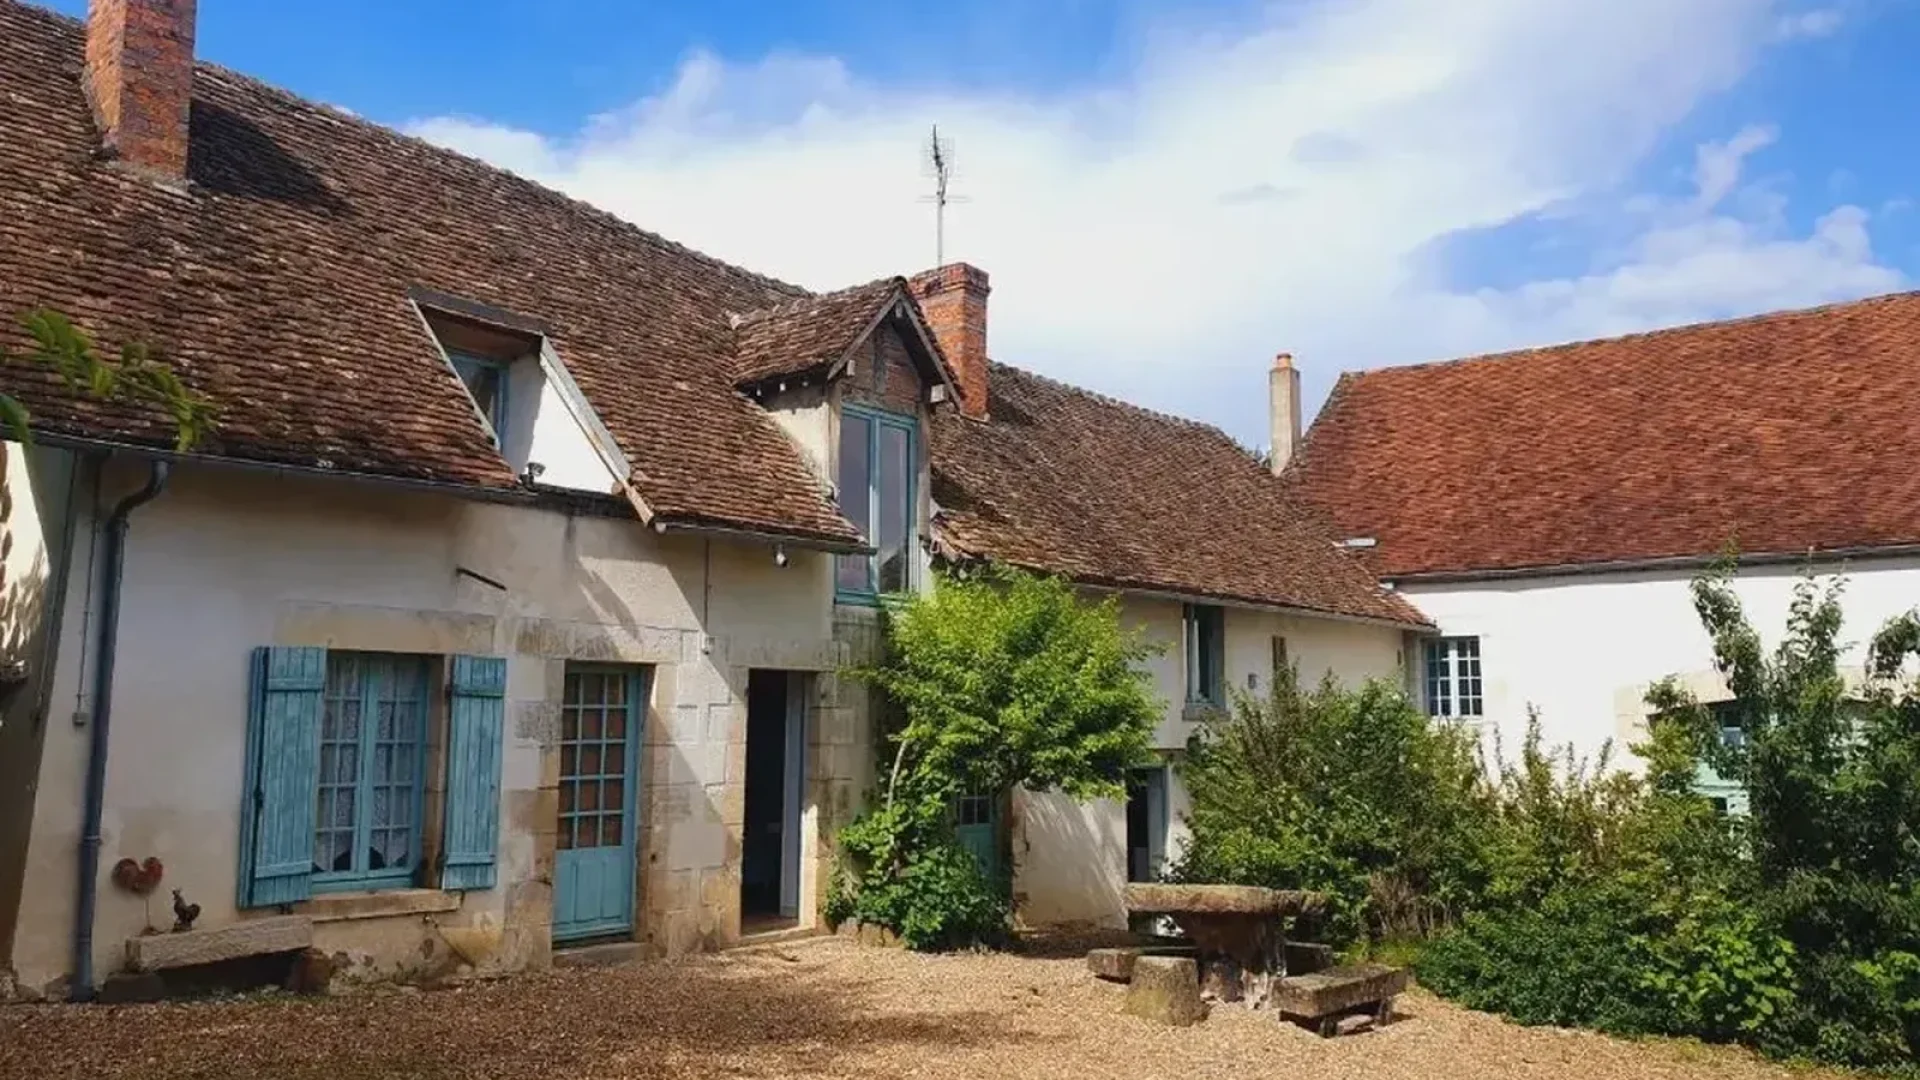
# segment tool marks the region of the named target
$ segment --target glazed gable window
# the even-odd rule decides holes
[[[841,512],[858,528],[876,550],[872,555],[842,555],[836,557],[836,598],[845,601],[874,603],[881,594],[905,591],[911,586],[918,453],[915,420],[899,414],[850,404],[843,407],[840,423],[838,494]]]
[[[1477,720],[1483,716],[1483,691],[1479,639],[1475,637],[1448,637],[1427,640],[1425,647],[1425,679],[1428,712],[1432,717]]]

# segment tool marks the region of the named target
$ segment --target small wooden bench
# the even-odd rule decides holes
[[[1406,989],[1408,977],[1407,969],[1378,964],[1361,964],[1331,968],[1315,973],[1284,978],[1276,984],[1270,997],[1271,1004],[1283,1016],[1316,1028],[1324,1038],[1337,1033],[1339,1020],[1344,1016],[1359,1012],[1373,1013],[1376,1028],[1390,1022],[1395,996]]]

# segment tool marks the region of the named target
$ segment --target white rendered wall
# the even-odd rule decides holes
[[[1015,792],[1012,839],[1017,917],[1027,925],[1077,924],[1108,928],[1126,926],[1122,896],[1127,877],[1125,804],[1115,800],[1078,804],[1060,793]],[[1227,686],[1262,693],[1269,691],[1273,635],[1282,635],[1302,681],[1311,685],[1330,672],[1338,683],[1354,686],[1376,677],[1401,685],[1405,633],[1396,628],[1230,607],[1225,612]],[[1200,725],[1185,705],[1184,605],[1177,601],[1128,595],[1122,598],[1122,624],[1138,629],[1162,650],[1146,663],[1162,712],[1153,743],[1165,761],[1174,763]],[[1190,836],[1184,820],[1190,801],[1176,766],[1169,771],[1167,858],[1177,858]]]
[[[1537,707],[1546,741],[1571,745],[1590,758],[1613,739],[1616,764],[1634,767],[1625,745],[1642,737],[1647,688],[1666,675],[1677,675],[1707,699],[1723,685],[1713,671],[1710,643],[1691,605],[1689,571],[1647,571],[1516,579],[1504,581],[1403,586],[1402,592],[1448,635],[1477,635],[1480,639],[1487,729],[1497,729],[1511,758],[1525,729],[1528,705]],[[1920,605],[1920,558],[1860,561],[1848,569],[1842,640],[1851,644],[1842,663],[1855,668],[1864,663],[1866,642],[1887,618]],[[1799,566],[1750,567],[1739,574],[1735,590],[1769,650],[1780,642]],[[1842,568],[1829,564],[1816,568],[1823,576]]]
[[[169,919],[165,889],[178,887],[203,908],[203,929],[273,912],[235,909],[250,651],[268,643],[430,654],[487,654],[509,659],[497,888],[467,893],[452,912],[405,918],[363,918],[315,929],[319,942],[380,977],[449,941],[479,969],[543,966],[548,952],[556,771],[552,721],[567,658],[648,665],[653,675],[641,788],[642,874],[636,934],[671,953],[723,943],[736,934],[746,671],[755,666],[822,671],[833,669],[828,559],[802,550],[778,568],[767,546],[655,535],[631,518],[580,516],[332,481],[181,467],[166,491],[130,519],[93,953],[99,977],[119,967],[125,940],[148,925],[145,903],[106,881],[117,859],[159,856],[167,872],[151,918],[163,928]],[[93,661],[85,630],[97,616],[99,594],[85,528],[77,540],[12,960],[23,988],[45,988],[67,972]],[[108,503],[138,483],[133,469],[115,469],[104,486]],[[507,586],[504,592],[455,572],[461,566]]]

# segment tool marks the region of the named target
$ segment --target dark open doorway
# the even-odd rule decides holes
[[[793,672],[754,669],[749,675],[741,892],[743,934],[796,925],[799,916],[800,826],[805,744],[804,674]]]
[[[1165,767],[1134,770],[1129,775],[1126,811],[1127,859],[1127,879],[1136,883],[1156,880],[1163,868],[1168,827],[1167,786],[1167,771]]]

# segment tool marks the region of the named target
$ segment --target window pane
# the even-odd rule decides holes
[[[1429,640],[1425,645],[1428,707],[1431,716],[1451,716],[1450,660],[1447,641],[1442,640]]]
[[[842,414],[837,484],[840,508],[844,516],[865,536],[871,536],[871,471],[869,457],[870,420],[857,415]],[[842,590],[867,591],[872,590],[871,561],[867,556],[843,556],[836,557],[836,586]]]
[[[500,387],[504,372],[501,366],[456,353],[449,358],[480,411],[498,433],[501,418],[497,415],[500,395]]]
[[[898,427],[883,424],[878,431],[878,448],[879,458],[876,481],[878,512],[875,541],[878,552],[878,590],[884,592],[904,591],[908,581],[909,536],[911,516],[909,501],[911,462],[909,431]]]

